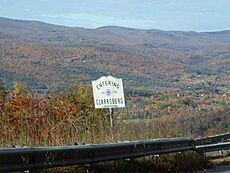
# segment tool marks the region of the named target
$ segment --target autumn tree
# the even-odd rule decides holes
[[[14,97],[18,96],[31,97],[32,95],[29,90],[28,90],[26,86],[24,86],[21,82],[17,81],[15,82],[14,83],[12,92],[12,96]]]
[[[3,81],[1,79],[0,82],[0,104],[4,103],[6,100],[7,93],[8,93],[5,85]]]

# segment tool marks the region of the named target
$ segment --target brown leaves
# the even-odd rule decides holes
[[[92,94],[89,89],[91,88],[77,87],[68,94],[67,95],[63,94],[59,96],[43,98],[37,98],[31,95],[29,96],[20,92],[22,88],[18,86],[13,89],[13,93],[9,100],[0,107],[5,117],[6,123],[0,123],[1,133],[6,136],[1,137],[10,142],[20,141],[28,145],[37,145],[41,144],[50,145],[62,145],[66,144],[66,141],[74,141],[78,136],[82,136],[87,131],[87,135],[93,135],[92,132],[96,129],[101,128],[101,126],[106,127],[105,125],[100,125],[98,128],[97,124],[103,124],[105,121],[98,123],[103,120],[102,116],[106,117],[103,111],[97,111],[101,113],[97,116],[93,106]],[[26,88],[22,89],[26,91]]]

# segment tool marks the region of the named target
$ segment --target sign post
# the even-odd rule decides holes
[[[110,76],[104,77],[106,76],[102,76],[102,77],[94,81],[92,81],[93,92],[94,98],[94,104],[96,109],[103,108],[109,108],[110,120],[111,128],[113,128],[113,108],[124,108],[125,106],[125,101],[123,87],[122,79],[121,78],[117,78]]]
[[[113,118],[113,108],[109,108],[109,116],[111,129],[113,129],[114,125]]]

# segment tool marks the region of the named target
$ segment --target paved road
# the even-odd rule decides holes
[[[221,166],[217,166],[209,170],[201,171],[196,172],[198,173],[230,173],[230,165],[223,165]]]

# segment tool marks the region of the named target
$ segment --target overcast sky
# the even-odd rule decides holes
[[[69,26],[83,27],[88,28],[93,28],[110,25],[123,26],[135,28],[150,29],[175,30],[190,31],[211,31],[230,30],[230,0],[0,0],[0,16],[3,17],[21,19],[42,21],[44,22]]]

